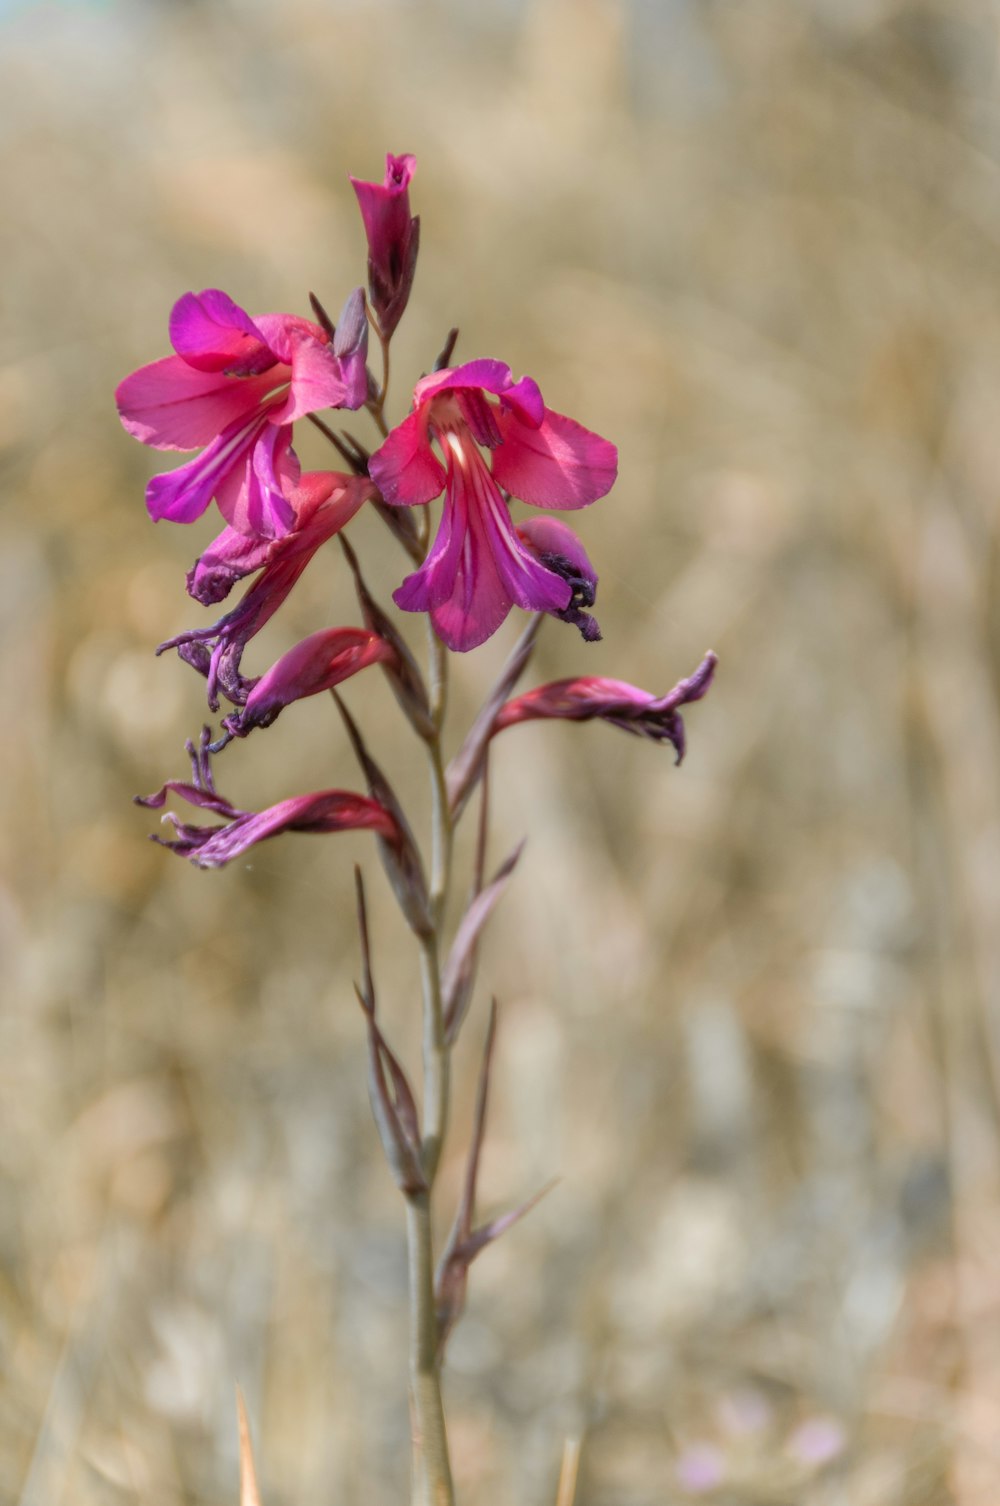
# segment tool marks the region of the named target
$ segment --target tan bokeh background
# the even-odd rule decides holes
[[[559,1174],[559,1188],[479,1265],[447,1378],[455,1457],[464,1502],[550,1503],[565,1436],[584,1435],[579,1506],[642,1506],[686,1500],[695,1444],[727,1472],[711,1501],[994,1506],[1000,1492],[1000,759],[997,523],[1000,482],[1000,194],[996,8],[982,0],[512,0],[492,4],[131,2],[23,7],[0,16],[2,331],[0,339],[2,726],[0,1105],[0,1499],[25,1506],[206,1505],[236,1500],[235,1380],[249,1398],[266,1506],[397,1503],[406,1495],[405,1277],[400,1206],[376,1150],[365,1094],[349,877],[353,859],[370,870],[382,1008],[401,1049],[415,1042],[416,971],[369,847],[359,839],[286,838],[223,873],[200,873],[146,842],[150,821],[128,798],[184,771],[182,743],[204,716],[200,681],[154,643],[200,620],[182,576],[212,526],[151,528],[141,495],[156,460],[117,428],[110,392],[125,371],[166,352],[166,313],[181,290],[222,285],[250,310],[302,310],[312,287],[334,308],[363,276],[363,243],[346,172],[378,177],[384,149],[416,151],[423,249],[414,299],[397,341],[394,413],[455,322],[461,358],[495,354],[537,377],[549,401],[617,440],[621,482],[578,523],[601,572],[599,647],[551,624],[533,674],[606,673],[665,690],[712,645],[723,663],[711,698],[690,712],[687,764],[605,728],[531,727],[508,734],[495,759],[494,854],[531,839],[484,955],[483,992],[467,1029],[443,1199],[455,1196],[487,990],[503,1005],[483,1205],[494,1212]],[[223,788],[248,806],[356,777],[330,705],[316,699],[225,756]],[[316,625],[353,618],[343,568],[331,549],[250,654],[255,668]],[[351,705],[418,811],[423,771],[375,677],[350,688]],[[457,666],[456,714],[468,715],[515,628]],[[375,519],[352,530],[384,598],[403,561]],[[844,1448],[825,1468],[806,1457],[820,1427]],[[307,464],[329,463],[311,432],[301,443]]]

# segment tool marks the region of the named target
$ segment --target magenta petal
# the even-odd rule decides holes
[[[385,178],[382,184],[349,177],[356,194],[372,257],[377,260],[387,260],[392,247],[405,235],[410,222],[408,188],[415,172],[416,158],[409,153],[397,157],[387,153]]]
[[[203,551],[187,576],[188,594],[205,606],[216,604],[227,597],[237,581],[255,572],[265,564],[274,545],[274,540],[251,536],[227,525],[209,546]]]
[[[492,470],[495,480],[509,492],[534,506],[561,509],[575,509],[589,504],[609,491],[617,476],[617,451],[614,445],[565,416],[546,409],[542,423],[536,429],[524,424],[513,413],[503,412],[498,416],[504,442],[493,452]]]
[[[482,520],[474,514],[469,518],[467,532],[462,544],[461,563],[450,598],[432,606],[430,614],[435,631],[448,648],[457,652],[466,652],[480,645],[496,632],[511,611],[512,598],[497,567],[497,559]]]
[[[180,523],[191,523],[201,516],[210,504],[219,479],[204,462],[205,456],[201,456],[171,471],[152,478],[146,488],[146,504],[148,513],[153,521],[167,520]]]
[[[317,324],[300,316],[283,313],[258,315],[255,322],[272,351],[282,364],[291,365],[295,342],[300,338],[309,337],[325,345],[329,339],[326,331]]]
[[[438,535],[426,563],[397,589],[392,598],[403,610],[429,612],[436,631],[448,648],[458,652],[468,651],[485,641],[502,625],[513,603],[497,571],[495,559],[481,522],[474,513],[470,517],[448,495]]]
[[[300,478],[298,460],[291,448],[292,430],[290,426],[277,427],[265,422],[260,428],[258,436],[238,468],[234,466],[222,480],[216,492],[220,512],[232,526],[240,531],[257,537],[276,538],[286,534],[294,526],[295,512],[287,494]]]
[[[147,486],[146,499],[148,512],[155,522],[164,519],[181,523],[189,523],[195,520],[206,510],[213,496],[222,491],[232,475],[245,465],[260,425],[260,419],[231,424],[199,456],[174,470],[154,477]]]
[[[439,531],[427,560],[394,594],[394,602],[406,611],[429,611],[436,630],[449,649],[464,652],[481,644],[499,628],[514,603],[532,610],[547,611],[567,607],[571,593],[568,583],[542,566],[517,538],[503,499],[493,483],[478,452],[470,446],[456,452],[451,447],[446,502]]]
[[[344,337],[350,340],[342,359],[336,352],[324,332],[305,319],[287,318],[276,337],[285,359],[291,366],[291,385],[283,405],[270,413],[272,423],[293,423],[322,408],[360,408],[367,396],[366,354],[367,350],[366,326]],[[280,315],[267,315],[261,322],[279,321]],[[351,319],[351,299],[344,313]]]
[[[445,471],[431,449],[427,436],[427,412],[419,408],[393,430],[370,459],[369,472],[386,502],[392,505],[423,505],[439,495],[445,484]]]
[[[518,524],[517,533],[539,559],[544,561],[545,557],[557,557],[567,562],[578,576],[589,581],[596,587],[598,577],[583,545],[572,529],[560,520],[543,515],[529,518]]]
[[[523,377],[521,381],[500,393],[502,406],[512,411],[521,422],[536,429],[543,421],[545,409],[541,392],[536,382],[531,377]]]
[[[519,538],[502,497],[490,481],[488,492],[485,486],[480,491],[481,504],[477,512],[483,523],[484,536],[496,564],[497,572],[513,602],[527,610],[546,612],[556,612],[567,607],[572,594],[568,581],[544,566]]]
[[[176,302],[170,316],[170,338],[175,351],[192,367],[205,372],[226,372],[243,376],[261,373],[276,364],[276,358],[267,345],[262,334],[248,314],[222,291],[210,288],[199,294],[187,293]]]
[[[448,368],[421,378],[414,388],[414,400],[418,407],[431,397],[461,387],[477,388],[495,395],[503,394],[515,389],[510,368],[506,363],[490,358],[481,358],[454,368]]]
[[[273,380],[267,375],[236,380],[219,373],[197,371],[179,356],[171,356],[138,369],[122,381],[116,391],[116,401],[123,426],[133,437],[157,449],[192,450],[209,444],[229,425],[254,413],[273,388]]]

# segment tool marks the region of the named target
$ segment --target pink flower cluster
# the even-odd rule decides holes
[[[445,648],[465,653],[492,637],[515,606],[574,624],[587,642],[601,637],[592,614],[598,577],[580,540],[558,516],[513,517],[512,499],[555,513],[582,509],[610,492],[618,471],[615,445],[548,406],[530,376],[515,380],[507,364],[487,357],[433,371],[416,382],[410,414],[391,430],[384,426],[385,375],[381,388],[368,368],[369,327],[385,355],[413,288],[420,225],[409,209],[414,157],[389,155],[382,183],[351,179],[367,238],[368,297],[360,286],[348,296],[336,325],[313,300],[319,323],[289,313],[251,315],[220,289],[184,293],[169,316],[172,355],[142,367],[123,380],[115,394],[122,423],[130,434],[155,450],[197,451],[193,458],[149,481],[145,499],[151,518],[192,524],[215,502],[226,526],[201,554],[187,579],[188,594],[204,606],[221,603],[240,580],[256,576],[239,603],[211,624],[164,642],[206,678],[209,709],[218,713],[222,697],[231,704],[215,743],[203,738],[192,784],[171,784],[146,803],[160,805],[169,790],[224,819],[214,838],[179,823],[173,847],[203,864],[220,862],[280,829],[327,831],[364,824],[392,843],[396,816],[374,797],[305,796],[252,818],[214,794],[208,753],[271,723],[290,703],[329,689],[378,662],[420,731],[422,686],[403,636],[372,602],[353,563],[366,626],[321,628],[286,653],[260,677],[245,677],[242,662],[247,646],[285,601],[312,558],[365,507],[376,508],[407,545],[415,566],[392,595],[403,612],[425,614]],[[684,752],[679,705],[705,693],[715,659],[661,700],[618,682],[588,678],[557,682],[498,708],[493,732],[531,717],[593,718],[669,741]],[[293,444],[295,423],[312,418],[334,442],[352,469],[302,474]],[[385,436],[373,454],[351,435],[337,436],[317,414],[369,410]],[[436,530],[400,515],[399,509],[424,510],[444,495]]]

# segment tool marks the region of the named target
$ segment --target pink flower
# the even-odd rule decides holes
[[[187,631],[158,646],[157,655],[171,648],[206,677],[209,709],[218,710],[220,692],[234,704],[243,705],[254,682],[243,678],[240,667],[244,647],[278,610],[320,546],[342,529],[375,491],[369,480],[331,472],[307,473],[288,495],[295,519],[293,529],[277,539],[258,540],[227,527],[204,553],[188,576],[188,592],[207,605],[223,599],[238,579],[257,570],[262,571],[237,606],[209,627]]]
[[[396,659],[395,651],[376,634],[365,629],[337,627],[318,631],[296,645],[279,659],[250,689],[243,709],[224,718],[222,725],[228,735],[226,741],[233,737],[243,737],[256,728],[270,726],[283,709],[294,701],[329,690],[373,663]]]
[[[292,422],[323,407],[359,408],[367,398],[366,350],[367,332],[363,294],[360,288],[347,300],[334,341],[321,327],[294,315],[272,314],[252,319],[221,290],[187,293],[173,306],[169,333],[176,354],[136,370],[117,387],[116,400],[123,425],[136,439],[157,449],[185,451],[205,447],[197,458],[151,481],[145,494],[150,517],[188,523],[200,517],[214,496],[225,519],[238,533],[275,538],[292,528],[296,516],[286,494],[298,479],[298,462],[291,448]]]
[[[493,724],[493,735],[512,725],[535,719],[560,718],[576,721],[599,719],[627,731],[658,741],[669,741],[676,750],[678,765],[685,753],[685,728],[678,708],[703,698],[712,683],[718,658],[710,651],[692,675],[682,680],[665,696],[658,698],[628,683],[597,677],[569,679],[546,684],[505,703]]]
[[[148,808],[162,809],[169,792],[224,819],[225,825],[197,826],[183,822],[170,811],[164,817],[174,828],[174,839],[152,838],[202,868],[219,868],[261,841],[287,831],[329,833],[352,829],[370,829],[394,847],[402,840],[396,821],[378,801],[349,791],[327,790],[295,796],[257,813],[241,811],[216,792],[209,759],[206,731],[199,749],[189,742],[187,747],[192,763],[192,782],[170,781],[150,797],[135,797],[136,803]]]
[[[444,490],[445,500],[439,531],[423,565],[398,588],[393,598],[403,610],[429,612],[436,631],[448,647],[463,652],[485,641],[498,629],[514,604],[533,611],[560,613],[570,609],[575,590],[562,573],[547,567],[519,535],[510,518],[505,491],[535,506],[562,510],[581,508],[607,493],[617,474],[617,451],[612,444],[573,421],[545,407],[538,387],[529,377],[514,383],[509,367],[496,360],[481,360],[426,376],[415,386],[415,410],[392,432],[370,461],[370,474],[390,505],[425,505]],[[431,443],[436,441],[445,463],[436,456]],[[479,447],[491,452],[488,466]]]
[[[356,194],[369,246],[368,266],[370,299],[383,336],[388,339],[395,329],[407,304],[414,276],[419,240],[419,218],[411,218],[408,191],[416,166],[413,155],[394,156],[388,153],[386,160],[386,173],[382,184],[349,178]]]

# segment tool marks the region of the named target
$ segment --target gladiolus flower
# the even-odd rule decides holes
[[[382,335],[387,339],[392,335],[405,309],[413,282],[419,242],[419,218],[411,218],[408,191],[417,163],[412,155],[395,156],[387,154],[386,173],[382,184],[350,178],[359,204],[368,242],[369,295]]]
[[[262,567],[261,573],[237,606],[209,627],[187,631],[158,646],[157,655],[171,648],[206,677],[209,709],[218,710],[220,692],[236,705],[244,704],[254,682],[243,678],[240,667],[244,647],[281,606],[319,547],[342,529],[375,491],[369,480],[331,472],[318,472],[305,475],[288,497],[295,513],[295,527],[278,539],[257,540],[227,527],[213,542],[188,575],[188,591],[205,604],[223,599],[237,579]]]
[[[158,810],[164,806],[169,792],[224,819],[225,825],[199,826],[188,824],[169,811],[164,817],[175,830],[172,840],[153,835],[153,839],[202,868],[220,868],[260,842],[286,831],[329,833],[346,830],[371,830],[391,844],[400,842],[400,832],[394,819],[378,801],[351,791],[327,790],[295,796],[257,813],[239,810],[216,792],[210,764],[206,728],[199,750],[190,742],[186,745],[192,762],[192,782],[170,781],[149,797],[134,797],[137,804]]]
[[[493,727],[493,735],[515,724],[535,719],[560,718],[575,721],[602,720],[623,730],[658,741],[668,741],[676,749],[678,765],[685,753],[685,730],[679,707],[700,700],[712,684],[718,657],[710,651],[692,675],[682,680],[665,696],[658,698],[626,682],[596,677],[569,679],[545,684],[506,703],[499,713]]]
[[[365,629],[337,627],[318,631],[290,649],[253,685],[241,710],[223,719],[222,725],[229,738],[247,736],[254,728],[270,726],[285,707],[295,701],[329,690],[373,663],[396,658],[394,650],[376,634]]]
[[[398,588],[393,598],[403,610],[429,612],[435,629],[447,647],[463,652],[486,640],[502,623],[514,604],[533,611],[560,613],[571,608],[575,590],[563,574],[545,566],[518,534],[509,513],[504,490],[534,506],[563,510],[581,508],[607,493],[617,474],[617,451],[612,444],[568,418],[546,408],[536,383],[528,377],[514,383],[509,367],[496,360],[480,360],[424,377],[415,388],[413,413],[395,429],[371,459],[370,474],[389,505],[425,505],[444,490],[445,500],[439,531],[423,565]],[[434,453],[432,441],[437,443],[445,464]],[[490,451],[489,467],[478,447]]]
[[[189,524],[203,514],[214,496],[226,521],[240,533],[269,538],[280,536],[294,526],[295,514],[287,494],[298,479],[298,462],[291,448],[292,422],[323,407],[359,408],[367,399],[367,325],[361,288],[347,301],[333,342],[323,328],[297,316],[274,314],[252,318],[219,289],[186,294],[173,306],[169,333],[176,354],[136,370],[117,387],[116,400],[123,425],[136,439],[157,449],[188,451],[206,446],[195,459],[150,481],[145,496],[150,517]]]

